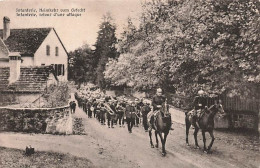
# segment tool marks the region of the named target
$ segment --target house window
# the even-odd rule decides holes
[[[59,54],[59,48],[57,47],[55,47],[55,56],[58,56]]]
[[[48,44],[46,47],[46,55],[48,55],[49,57],[50,53],[50,46]]]
[[[64,77],[64,64],[55,64],[54,67],[55,72],[56,76],[58,76],[63,75]]]

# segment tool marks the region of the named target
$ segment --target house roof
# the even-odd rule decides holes
[[[33,56],[34,54],[40,46],[49,33],[53,28],[30,28],[26,29],[10,29],[10,35],[4,42],[10,52],[20,52],[21,56],[26,55]],[[0,29],[0,37],[3,37],[3,29]]]
[[[9,84],[9,80],[8,80],[10,73],[10,69],[11,68],[7,67],[0,68],[0,92],[21,92],[26,93],[24,92],[36,93],[43,92],[47,85],[47,81],[49,77],[50,73],[53,73],[53,68],[50,66],[40,66],[38,67],[21,67],[20,72],[20,78],[15,82],[11,84]]]

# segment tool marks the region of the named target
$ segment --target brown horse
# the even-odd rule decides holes
[[[155,130],[156,143],[155,147],[158,148],[158,137],[157,135],[159,134],[161,140],[162,146],[162,156],[165,156],[166,154],[165,146],[166,142],[166,139],[168,134],[171,127],[171,116],[169,112],[169,106],[165,104],[165,105],[162,106],[161,110],[157,111],[157,114],[155,118],[154,116],[154,122],[150,123],[149,121],[148,124],[148,125],[152,125],[153,130]],[[154,146],[152,140],[152,130],[149,130],[150,143],[152,148],[154,148]],[[163,132],[164,133],[164,137],[163,138],[163,134],[162,136]]]
[[[204,152],[208,154],[214,142],[214,138],[215,139],[213,134],[214,124],[214,116],[218,113],[222,114],[221,115],[225,113],[222,105],[220,100],[217,104],[216,100],[214,105],[213,105],[209,108],[204,109],[198,122],[194,121],[193,112],[191,111],[187,113],[186,114],[185,120],[186,126],[186,143],[189,147],[188,137],[189,131],[190,126],[193,125],[195,129],[194,134],[195,144],[195,148],[199,148],[199,146],[197,140],[197,134],[200,129],[201,129],[203,138],[204,148]],[[206,146],[206,140],[205,133],[208,131],[211,137],[211,142],[208,147],[207,149]]]

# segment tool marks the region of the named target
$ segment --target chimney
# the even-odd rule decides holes
[[[3,40],[6,40],[10,35],[10,19],[9,18],[5,16],[3,19]]]
[[[9,65],[10,69],[9,84],[14,82],[18,80],[20,76],[21,59],[21,57],[19,53],[20,52],[13,52],[9,53]]]

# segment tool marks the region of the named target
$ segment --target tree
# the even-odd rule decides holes
[[[94,70],[95,62],[92,50],[91,51],[90,47],[86,44],[72,52],[69,53],[69,74],[70,78],[76,82],[78,84],[80,84],[84,82],[93,82],[94,80],[94,74],[93,76]]]
[[[96,77],[95,81],[98,86],[102,88],[106,88],[107,84],[104,78],[104,74],[105,68],[109,58],[110,58],[114,59],[118,57],[118,52],[117,52],[115,47],[117,42],[117,39],[115,35],[116,26],[112,23],[113,19],[109,13],[108,13],[103,17],[103,21],[99,27],[100,28],[95,46],[96,48],[94,52],[95,60],[97,64],[96,65]]]
[[[223,94],[246,96],[255,96],[259,92],[260,80],[260,68],[259,64],[260,46],[259,40],[260,22],[259,12],[260,8],[259,1],[255,0],[186,0],[182,1],[176,0],[160,1],[145,2],[142,14],[140,28],[136,30],[131,38],[126,37],[125,43],[119,43],[120,52],[122,53],[117,61],[112,61],[107,68],[106,78],[111,80],[113,84],[124,84],[138,88],[152,88],[155,86],[163,86],[165,90],[170,90],[173,86],[177,88],[177,92],[185,95],[189,97],[193,97],[201,87],[210,94]],[[127,67],[127,72],[121,73],[112,72],[123,65]]]

